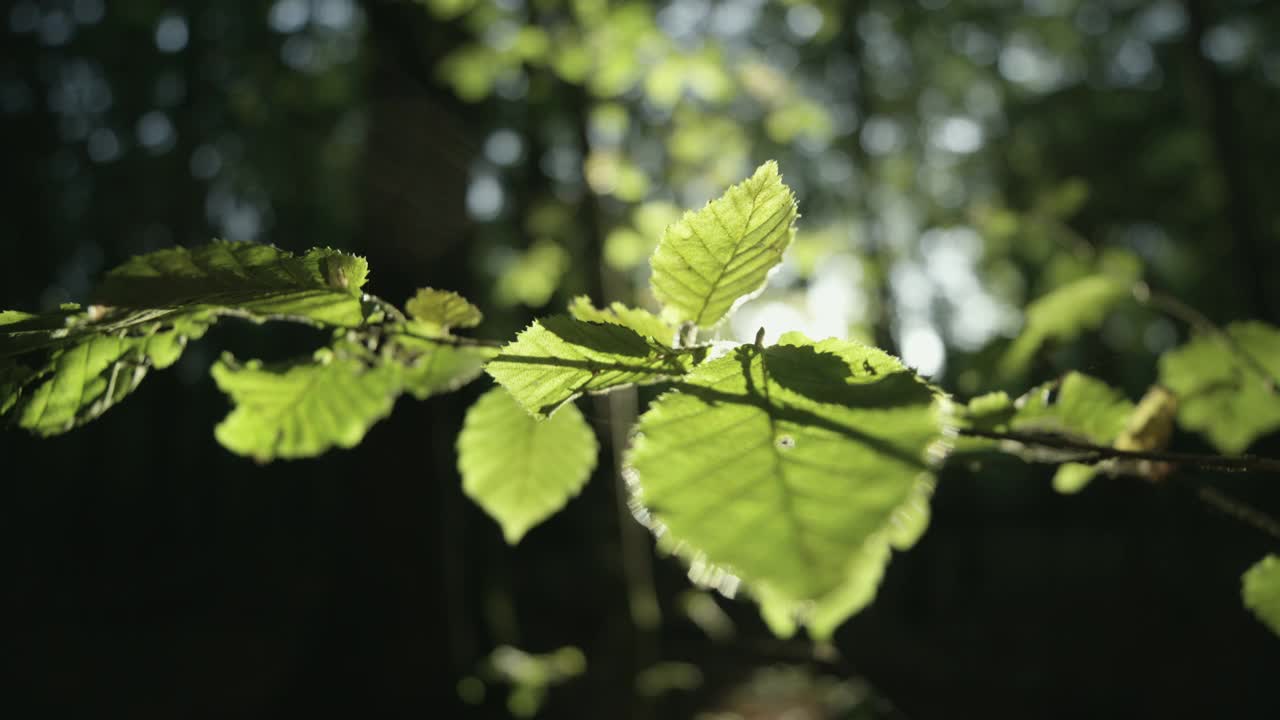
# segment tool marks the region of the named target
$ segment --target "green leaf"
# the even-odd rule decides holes
[[[179,320],[175,326],[154,322],[111,334],[87,334],[52,351],[42,366],[16,383],[4,384],[0,389],[0,402],[14,413],[18,425],[44,437],[62,433],[93,420],[122,400],[140,385],[150,368],[163,369],[173,364],[181,355],[188,340],[203,335],[206,325],[189,320]]]
[[[235,314],[258,320],[282,316],[353,328],[362,324],[361,289],[367,280],[368,268],[365,259],[330,249],[314,249],[299,257],[269,245],[216,241],[194,249],[175,247],[136,257],[109,272],[95,294],[95,302],[105,306],[163,309],[176,312],[210,312]]]
[[[537,321],[523,332],[486,366],[486,371],[508,390],[520,404],[537,417],[547,416],[563,404],[585,392],[599,392],[635,384],[651,383],[687,372],[703,350],[676,351],[646,339],[629,328],[617,324],[586,322],[563,316],[551,316]]]
[[[371,368],[360,358],[348,354],[341,344],[336,350],[321,349],[310,361],[267,366],[256,360],[241,364],[227,356],[213,366],[212,374],[219,388],[230,396],[236,407],[216,428],[215,435],[219,442],[233,452],[264,462],[279,458],[297,458],[315,456],[335,446],[349,448],[358,444],[372,425],[390,412],[400,388],[397,368],[378,364]]]
[[[483,318],[481,311],[467,300],[454,292],[422,287],[406,305],[406,311],[416,321],[415,326],[426,334],[434,336],[447,336],[453,327],[468,328],[478,326]]]
[[[197,314],[175,315],[172,311],[163,309],[121,310],[95,306],[83,311],[77,306],[69,305],[61,309],[35,315],[8,311],[8,321],[0,326],[0,358],[11,358],[39,350],[52,351],[84,342],[87,337],[97,335],[139,335],[151,333],[159,320],[202,324],[208,317]]]
[[[1035,435],[1055,436],[1074,441],[1110,447],[1123,435],[1135,414],[1135,406],[1123,393],[1094,378],[1078,372],[1070,372],[1061,379],[1040,385],[1013,402],[1002,391],[974,398],[966,407],[953,408],[959,413],[948,420],[957,427],[996,433],[1013,432]],[[1054,489],[1065,494],[1079,492],[1096,476],[1100,468],[1093,464],[1062,462],[1053,479]],[[1008,450],[1032,462],[1058,462],[1078,456],[1079,452],[1042,449],[1034,445],[1017,444]],[[958,446],[963,451],[985,450],[995,446],[995,440],[967,437]],[[1113,463],[1108,466],[1114,471],[1118,467]]]
[[[1125,265],[1110,273],[1088,276],[1062,286],[1030,303],[1025,310],[1025,324],[1021,333],[1010,346],[1000,363],[1000,372],[1005,375],[1017,375],[1025,371],[1038,350],[1048,341],[1067,342],[1074,340],[1087,330],[1098,328],[1116,305],[1130,297],[1132,285],[1138,278],[1139,268]]]
[[[457,346],[441,344],[410,337],[397,338],[396,343],[414,354],[414,359],[402,363],[400,380],[406,390],[419,400],[424,400],[432,396],[454,391],[469,383],[482,374],[484,363],[496,356],[498,351],[494,348],[461,345]]]
[[[699,211],[686,213],[680,220],[666,229],[651,259],[653,292],[673,319],[710,327],[719,322],[738,301],[760,290],[765,284],[769,271],[781,262],[783,253],[794,238],[797,209],[794,195],[782,182],[776,163],[771,161],[761,166],[752,177],[732,187],[720,198],[712,201]]]
[[[1244,604],[1274,633],[1280,636],[1280,558],[1271,553],[1251,567],[1242,577],[1242,596]]]
[[[1054,490],[1063,494],[1073,494],[1081,491],[1092,481],[1100,469],[1095,465],[1077,463],[1064,463],[1057,470],[1052,481]]]
[[[507,542],[514,545],[532,528],[560,510],[584,486],[596,464],[598,449],[595,435],[578,409],[570,403],[545,420],[534,419],[500,386],[484,394],[468,411],[458,441],[458,468],[463,480],[463,491],[500,524]]]
[[[920,513],[922,492],[931,487],[930,460],[943,450],[942,425],[933,389],[893,357],[861,344],[833,339],[812,344],[789,335],[788,344],[761,349],[750,344],[697,368],[654,403],[638,422],[636,440],[626,459],[637,502],[657,534],[692,561],[691,574],[717,582],[727,575],[739,578],[762,602],[776,629],[784,616],[809,625],[812,633],[827,632],[864,603],[877,575],[878,543],[908,545],[921,533],[928,514]]]
[[[677,328],[647,310],[629,307],[619,302],[611,303],[607,309],[596,308],[587,296],[576,296],[569,305],[569,312],[575,319],[586,322],[606,323],[618,325],[629,328],[639,334],[654,340],[668,347],[674,346]]]
[[[1093,377],[1077,372],[1070,372],[1060,380],[1044,384],[1028,392],[1016,404],[1017,410],[1008,424],[1010,429],[1017,431],[1050,434],[1106,446],[1110,446],[1125,428],[1129,417],[1134,412],[1134,404],[1120,391]]]
[[[873,602],[891,555],[889,543],[884,538],[874,537],[853,553],[846,569],[847,576],[843,584],[807,608],[800,607],[786,596],[773,593],[767,585],[757,589],[755,594],[761,608],[761,614],[767,626],[779,637],[791,637],[798,629],[801,617],[815,639],[828,639],[843,622]]]
[[[1185,345],[1162,356],[1159,363],[1161,382],[1179,397],[1178,423],[1187,429],[1204,434],[1220,451],[1233,454],[1242,452],[1256,439],[1280,428],[1280,329],[1260,322],[1231,323],[1225,330],[1226,338],[1216,334],[1200,335]]]
[[[38,316],[15,310],[7,310],[5,311],[0,311],[0,327],[28,321]]]

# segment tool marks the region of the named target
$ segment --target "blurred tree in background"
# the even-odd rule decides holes
[[[1155,378],[1155,357],[1185,340],[1189,328],[1136,302],[1107,315],[1100,329],[1011,366],[1004,360],[1028,302],[1087,274],[1135,276],[1220,323],[1247,318],[1280,322],[1280,216],[1267,170],[1280,156],[1280,6],[1258,0],[916,0],[912,1],[292,0],[211,3],[20,0],[8,7],[0,82],[8,238],[0,306],[47,309],[84,297],[100,272],[141,251],[223,237],[298,249],[329,245],[368,255],[376,293],[399,300],[419,285],[454,288],[489,309],[491,337],[505,336],[577,294],[644,305],[648,257],[663,226],[775,157],[805,214],[797,242],[767,291],[743,307],[718,336],[742,341],[792,330],[872,341],[964,397],[1085,370],[1139,395]],[[678,562],[653,556],[648,534],[631,522],[611,464],[564,513],[512,549],[459,491],[452,441],[473,391],[402,408],[356,451],[261,468],[225,454],[207,431],[226,405],[204,379],[213,354],[203,343],[106,422],[52,441],[0,436],[8,470],[0,519],[13,576],[9,658],[23,704],[146,715],[280,715],[289,710],[399,714],[679,717],[900,717],[1186,714],[1275,717],[1271,677],[1280,649],[1240,607],[1233,588],[1267,545],[1178,488],[1103,481],[1070,498],[1052,494],[1045,469],[1008,462],[978,476],[958,467],[940,477],[934,524],[918,549],[895,562],[874,605],[842,628],[830,649],[774,640],[751,609],[689,588]],[[311,332],[219,326],[207,347],[250,347],[279,356],[315,345]],[[590,416],[609,449],[619,453],[641,397],[618,393],[595,401]],[[1222,483],[1260,506],[1279,507],[1280,492],[1255,479]],[[1274,435],[1250,451],[1280,455]]]

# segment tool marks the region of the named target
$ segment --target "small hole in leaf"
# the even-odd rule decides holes
[[[777,447],[782,450],[790,450],[794,448],[796,444],[795,439],[789,435],[781,435],[776,440]]]

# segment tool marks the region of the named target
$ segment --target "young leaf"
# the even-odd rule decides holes
[[[260,320],[282,315],[350,328],[362,324],[361,290],[368,276],[366,260],[331,249],[314,249],[299,257],[269,245],[218,241],[192,249],[178,247],[166,249],[133,258],[108,273],[93,297],[102,306],[164,309],[175,312],[206,311],[237,314]]]
[[[450,330],[455,327],[468,328],[478,326],[483,318],[481,311],[467,300],[454,292],[422,287],[406,305],[406,311],[416,321],[415,326],[429,335],[448,335]]]
[[[1227,337],[1210,334],[1197,337],[1187,344],[1162,356],[1159,363],[1160,379],[1179,399],[1178,422],[1185,428],[1204,434],[1220,451],[1233,454],[1244,451],[1255,439],[1280,428],[1280,329],[1260,322],[1231,323],[1224,331]]]
[[[498,350],[488,347],[441,344],[402,335],[395,340],[396,344],[414,354],[417,358],[403,365],[401,372],[401,381],[405,389],[420,401],[435,395],[454,391],[467,384],[482,374],[484,363],[497,355]]]
[[[1108,446],[1122,433],[1135,405],[1120,391],[1093,377],[1077,372],[1070,372],[1060,380],[1044,384],[1026,393],[1016,404],[1017,411],[1009,422],[1010,429],[1018,431],[1051,434]]]
[[[872,542],[911,542],[924,522],[908,523],[908,533],[894,529],[895,518],[904,507],[917,507],[919,483],[927,481],[930,455],[942,449],[942,428],[933,390],[897,360],[876,349],[845,341],[801,342],[792,338],[789,344],[770,347],[742,346],[731,354],[698,367],[652,405],[639,421],[637,438],[626,462],[634,476],[635,499],[649,515],[655,531],[668,538],[700,567],[715,566],[740,578],[774,617],[818,605],[833,614],[821,623],[824,631],[860,605],[852,587],[866,587],[868,568],[858,554]]]
[[[762,288],[771,269],[778,265],[795,235],[794,222],[798,215],[794,195],[782,181],[775,162],[770,161],[761,166],[752,176],[696,212],[688,212],[677,222],[666,229],[651,259],[653,292],[673,319],[710,327],[719,322],[739,300],[753,294]]]
[[[12,408],[19,426],[43,436],[59,434],[89,422],[105,412],[137,388],[150,368],[163,369],[173,364],[182,353],[188,340],[202,335],[206,326],[199,322],[180,320],[174,327],[165,327],[158,322],[111,334],[88,334],[52,351],[44,365],[17,383],[0,387],[0,402]]]
[[[569,312],[575,319],[586,322],[607,323],[614,324],[629,328],[639,334],[652,339],[668,347],[674,346],[677,328],[646,310],[630,307],[618,302],[611,303],[607,309],[596,308],[587,296],[576,296],[569,305]]]
[[[1255,616],[1276,634],[1280,636],[1280,558],[1275,555],[1268,555],[1250,568],[1242,577],[1242,596],[1244,604],[1253,612]]]
[[[1097,328],[1116,305],[1130,296],[1132,284],[1138,279],[1137,267],[1125,267],[1112,273],[1089,276],[1064,285],[1030,303],[1025,310],[1025,324],[1021,333],[1009,348],[1000,363],[1000,373],[1007,375],[1017,375],[1023,372],[1043,344],[1049,341],[1065,342],[1073,340],[1085,331]]]
[[[1043,384],[1027,392],[1014,403],[1002,392],[975,398],[961,412],[963,417],[954,419],[960,427],[996,432],[1012,431],[1053,436],[1109,447],[1123,436],[1135,414],[1134,404],[1119,391],[1096,379],[1078,372],[1070,372],[1060,380]],[[1079,492],[1095,477],[1100,468],[1096,465],[1066,462],[1060,466],[1053,480],[1055,489],[1066,494]],[[1016,452],[1031,461],[1058,461],[1060,455],[1025,446]],[[991,446],[993,441],[967,438],[963,446],[967,449]],[[1072,457],[1071,452],[1061,457]]]
[[[508,390],[520,404],[537,417],[547,416],[564,403],[585,392],[600,392],[633,384],[651,383],[687,372],[698,357],[697,353],[676,351],[651,342],[630,329],[617,324],[585,322],[564,316],[552,316],[537,321],[523,332],[486,366],[486,371]]]
[[[595,435],[575,405],[568,404],[548,419],[538,420],[532,417],[502,387],[495,387],[482,396],[468,411],[458,441],[458,468],[463,480],[463,491],[500,524],[507,542],[514,545],[532,528],[558,511],[582,489],[596,464],[598,448]]]
[[[372,425],[390,412],[400,388],[396,368],[382,365],[368,367],[361,359],[347,355],[339,345],[338,352],[323,348],[308,362],[267,366],[256,360],[241,365],[227,356],[212,367],[212,374],[219,388],[230,396],[237,407],[216,427],[215,435],[219,442],[233,452],[264,462],[279,458],[297,458],[315,456],[334,446],[349,448],[358,444]]]

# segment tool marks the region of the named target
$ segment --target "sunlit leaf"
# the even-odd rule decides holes
[[[411,337],[396,338],[396,345],[413,353],[413,359],[400,363],[399,379],[405,391],[409,392],[419,401],[436,395],[454,391],[471,382],[482,374],[484,364],[499,352],[494,348],[466,345],[441,344]]]
[[[870,539],[853,552],[845,570],[846,576],[843,584],[803,609],[803,624],[799,619],[801,610],[795,601],[784,595],[775,595],[767,585],[756,589],[755,596],[766,624],[778,637],[789,637],[795,634],[801,624],[806,625],[814,638],[829,638],[843,621],[865,608],[873,601],[891,556],[889,543],[884,538],[876,537]]]
[[[28,321],[37,316],[17,310],[7,310],[5,311],[0,311],[0,326],[4,326],[21,322]]]
[[[876,349],[845,341],[830,340],[809,344],[789,334],[787,344],[764,348],[746,346],[697,368],[651,406],[640,420],[627,463],[634,475],[635,499],[665,542],[689,558],[695,575],[713,582],[736,576],[761,600],[776,629],[784,616],[811,625],[813,632],[827,632],[866,601],[880,571],[876,543],[908,545],[918,537],[927,516],[905,519],[901,515],[919,512],[922,488],[930,488],[930,453],[942,450],[942,425],[932,389],[896,359]]]
[[[283,316],[348,327],[358,327],[363,321],[361,290],[367,279],[368,269],[365,259],[330,249],[314,249],[299,257],[269,245],[216,241],[196,248],[170,248],[135,257],[108,273],[94,295],[96,304],[111,307],[161,309],[174,311],[227,313],[259,319]]]
[[[651,260],[653,271],[651,282],[654,293],[674,319],[708,327],[717,324],[738,301],[756,292],[764,285],[769,271],[781,261],[783,253],[793,239],[797,208],[793,194],[782,182],[776,163],[770,161],[761,166],[752,177],[728,190],[723,196],[696,212],[689,212],[665,231]]]
[[[630,307],[618,302],[611,303],[607,309],[596,308],[587,296],[578,296],[573,299],[569,306],[570,313],[575,319],[586,322],[607,323],[620,325],[669,347],[673,345],[677,330],[674,326],[646,310]]]
[[[1224,331],[1227,337],[1215,334],[1200,335],[1185,345],[1162,356],[1159,363],[1161,382],[1179,398],[1178,423],[1186,428],[1204,434],[1219,450],[1229,453],[1241,453],[1256,439],[1280,428],[1280,329],[1260,322],[1231,323]]]
[[[507,542],[515,545],[527,531],[558,511],[582,489],[596,464],[598,445],[592,430],[576,407],[570,403],[545,420],[535,419],[518,404],[504,388],[496,387],[484,394],[468,411],[458,441],[458,468],[463,480],[463,491],[500,524]]]
[[[456,327],[467,328],[479,325],[483,318],[480,310],[455,292],[430,288],[421,288],[408,302],[405,307],[408,314],[415,320],[418,327],[430,335],[448,335],[450,330]]]
[[[1242,595],[1244,604],[1254,613],[1256,617],[1275,633],[1280,636],[1280,556],[1268,555],[1250,568],[1242,577]]]
[[[236,407],[217,427],[214,435],[221,444],[237,454],[249,456],[260,462],[281,458],[287,459],[316,456],[333,447],[350,448],[359,443],[372,425],[390,412],[400,388],[396,368],[379,365],[371,367],[339,345],[337,351],[325,347],[305,362],[265,365],[255,360],[242,364],[227,356],[213,366],[212,374],[219,388],[229,395]]]
[[[1072,371],[1059,380],[1044,384],[1026,393],[1016,404],[1017,410],[1008,423],[1011,430],[1058,435],[1101,445],[1108,446],[1122,433],[1135,405],[1120,391],[1093,377]]]
[[[1100,469],[1095,465],[1076,463],[1064,463],[1057,470],[1052,481],[1054,489],[1058,492],[1064,494],[1073,494],[1081,491],[1095,478]]]
[[[1134,404],[1120,391],[1083,373],[1070,372],[1064,378],[1037,386],[1014,402],[1003,391],[975,398],[965,408],[956,408],[961,415],[951,420],[962,428],[997,433],[1011,432],[1038,435],[1109,447],[1118,442],[1133,425],[1136,414]],[[1079,456],[1079,451],[1062,452],[1037,446],[1014,443],[1006,446],[1006,450],[1031,461],[1062,462],[1053,480],[1055,489],[1063,493],[1079,492],[1094,478],[1101,468],[1094,464],[1066,462]],[[995,446],[992,440],[966,438],[959,445],[965,451]],[[1120,469],[1117,463],[1109,463],[1106,467],[1114,472]]]
[[[536,416],[546,416],[566,402],[585,392],[599,392],[628,385],[654,382],[687,372],[696,357],[694,353],[674,351],[649,340],[621,324],[585,322],[564,316],[552,316],[537,321],[523,332],[486,366],[486,371],[508,390],[523,407]]]
[[[80,335],[75,341],[52,350],[42,366],[29,370],[25,377],[13,376],[7,386],[0,383],[0,402],[13,412],[18,425],[35,433],[46,436],[66,432],[96,418],[121,401],[139,386],[149,370],[169,367],[180,357],[189,339],[203,335],[205,324],[181,319],[175,326],[167,326],[159,322],[136,326],[130,332]]]

